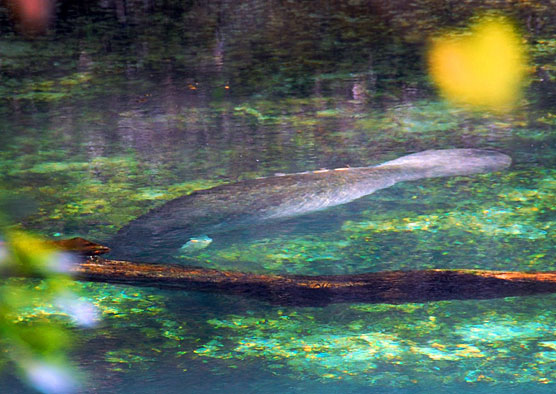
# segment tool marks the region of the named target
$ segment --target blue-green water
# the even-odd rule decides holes
[[[321,3],[315,8],[277,2],[249,2],[241,5],[224,1],[214,4],[154,4],[148,9],[128,9],[125,19],[112,7],[65,5],[48,35],[28,39],[13,30],[7,14],[2,12],[0,111],[0,183],[4,190],[3,204],[13,223],[47,238],[83,237],[105,243],[127,222],[172,198],[214,185],[281,173],[375,164],[425,149],[458,148],[494,149],[510,155],[515,163],[505,172],[474,176],[434,179],[396,185],[350,204],[298,218],[242,231],[186,256],[204,267],[266,273],[337,274],[401,269],[474,268],[516,271],[555,271],[556,120],[554,15],[538,4],[516,8],[499,6],[515,18],[530,48],[532,69],[522,100],[510,114],[466,110],[442,101],[428,79],[424,55],[428,38],[440,28],[465,24],[478,5],[453,9],[450,13],[423,5],[410,9],[382,3]],[[104,284],[74,283],[72,288],[99,308],[103,318],[97,327],[77,330],[69,358],[87,375],[82,393],[310,392],[353,393],[474,392],[553,392],[556,379],[556,328],[555,295],[394,305],[351,304],[312,308],[281,307],[239,297]],[[58,319],[62,314],[40,297],[40,281],[20,280],[21,286],[38,290],[22,320]],[[12,364],[2,367],[0,392],[33,392],[15,378]]]

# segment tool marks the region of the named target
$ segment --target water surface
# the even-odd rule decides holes
[[[468,268],[526,271],[555,270],[555,242],[556,148],[554,12],[534,3],[508,8],[530,46],[533,69],[523,99],[510,114],[456,108],[441,100],[427,77],[424,55],[428,38],[443,27],[463,26],[481,5],[455,5],[449,10],[431,6],[352,2],[341,4],[320,1],[311,7],[287,2],[219,2],[209,4],[148,2],[122,11],[116,3],[62,4],[49,34],[31,39],[15,32],[3,8],[0,44],[0,178],[12,222],[48,238],[82,237],[106,243],[127,222],[173,198],[220,184],[276,174],[329,168],[369,166],[426,149],[468,148],[493,149],[512,156],[514,163],[508,171],[467,177],[439,178],[399,184],[344,206],[231,234],[224,242],[191,252],[180,261],[214,268],[266,273],[339,274],[401,269]],[[74,288],[101,308],[103,319],[100,327],[79,331],[71,359],[90,376],[82,392],[144,393],[249,392],[265,393],[286,392],[391,393],[430,392],[431,386],[449,392],[550,392],[554,390],[556,350],[554,295],[479,301],[473,300],[394,305],[333,305],[323,308],[280,307],[237,297],[102,284],[75,283]],[[29,392],[4,370],[0,391]],[[59,314],[38,299],[26,318]]]

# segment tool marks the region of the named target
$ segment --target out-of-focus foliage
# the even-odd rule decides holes
[[[55,6],[55,1],[51,0],[11,0],[6,2],[13,14],[14,20],[18,22],[20,30],[25,34],[35,34],[44,33],[53,15]]]
[[[2,232],[5,239],[0,245],[0,276],[25,276],[43,278],[34,280],[28,279],[4,279],[0,285],[0,346],[1,354],[8,357],[18,368],[25,381],[42,393],[67,393],[75,390],[79,382],[76,373],[67,361],[66,354],[71,347],[72,340],[66,319],[61,316],[69,317],[74,323],[84,326],[94,325],[97,320],[97,313],[90,303],[80,299],[68,290],[72,282],[67,273],[72,257],[55,249],[39,239],[23,232],[10,230]],[[36,314],[34,318],[24,318],[25,314],[34,309],[37,298],[58,312],[58,317]],[[30,281],[35,285],[30,287]]]

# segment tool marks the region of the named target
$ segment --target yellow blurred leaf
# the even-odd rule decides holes
[[[431,76],[443,95],[452,102],[497,110],[507,110],[516,102],[520,95],[520,89],[527,66],[524,46],[520,37],[510,23],[502,17],[490,18],[482,20],[471,27],[467,33],[448,33],[435,39],[430,49],[428,58]]]

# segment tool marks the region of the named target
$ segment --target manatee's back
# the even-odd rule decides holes
[[[331,177],[324,173],[305,173],[274,177],[256,179],[218,186],[210,189],[202,190],[174,199],[132,221],[121,229],[109,243],[112,249],[112,255],[116,258],[138,258],[158,261],[166,249],[175,251],[191,238],[200,236],[232,231],[238,228],[255,224],[263,220],[292,216],[328,207],[334,196],[341,196],[347,193],[340,191],[348,188],[348,181],[342,176]]]
[[[489,150],[471,149],[448,149],[444,150],[429,150],[404,156],[394,160],[386,162],[373,168],[398,168],[398,181],[414,180],[422,178],[469,175],[479,173],[485,173],[502,170],[508,167],[511,163],[511,158],[503,153]]]
[[[251,180],[219,186],[174,199],[138,218],[122,228],[109,244],[113,250],[113,256],[117,258],[139,258],[159,262],[161,257],[173,253],[164,253],[170,250],[174,252],[192,237],[232,231],[240,227],[252,225],[265,220],[299,215],[346,203],[401,181],[432,177],[463,175],[496,171],[508,167],[512,161],[509,157],[498,152],[472,149],[451,149],[447,150],[431,150],[409,155],[372,167],[353,168],[311,172]]]

